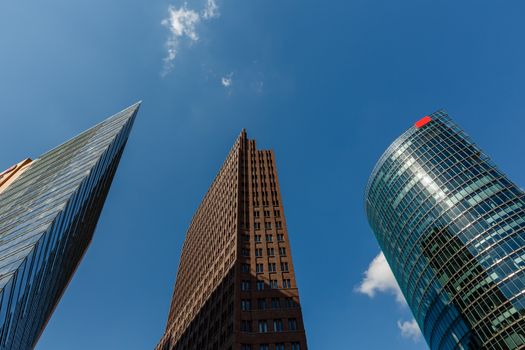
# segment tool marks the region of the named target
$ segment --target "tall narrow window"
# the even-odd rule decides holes
[[[284,330],[283,325],[283,323],[281,319],[275,319],[273,324],[274,328],[274,332],[282,332]]]
[[[292,318],[288,319],[288,329],[289,331],[293,331],[297,330],[297,320],[295,318]]]
[[[286,299],[286,307],[290,308],[294,308],[296,305],[293,299],[294,298],[288,297]]]
[[[264,265],[262,264],[257,264],[256,267],[256,272],[259,273],[263,273],[264,271]]]
[[[244,311],[250,311],[251,309],[251,300],[247,299],[243,299],[242,301],[241,299],[241,310]]]
[[[280,299],[276,297],[275,297],[271,299],[272,307],[273,309],[277,309],[280,308]]]
[[[257,290],[260,291],[264,290],[264,281],[259,281],[261,280],[257,281]]]
[[[262,333],[267,333],[268,331],[267,321],[265,320],[261,320],[258,322],[259,328],[259,332]]]
[[[242,270],[242,272],[250,272],[250,265],[246,263],[243,263],[241,268]]]
[[[276,263],[270,263],[269,262],[268,267],[269,272],[276,272]]]
[[[291,350],[300,350],[300,344],[297,342],[293,342],[291,346]]]
[[[250,281],[246,280],[243,280],[241,283],[241,290],[244,291],[249,291],[250,289]]]
[[[280,247],[279,250],[280,256],[286,256],[286,248],[284,247]]]

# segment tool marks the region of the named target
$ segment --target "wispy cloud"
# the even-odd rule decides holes
[[[187,39],[194,42],[199,40],[196,30],[196,26],[200,20],[199,14],[195,11],[187,8],[187,4],[185,4],[179,8],[171,5],[168,9],[168,17],[161,22],[170,32],[169,38],[167,40],[165,45],[167,50],[167,55],[164,59],[164,69],[163,74],[167,74],[173,67],[173,62],[176,58],[181,41]]]
[[[219,8],[215,0],[207,0],[205,7],[202,14],[203,18],[206,19],[216,18],[220,16],[219,9]]]
[[[404,297],[383,253],[382,252],[375,257],[364,274],[364,277],[360,284],[356,289],[360,293],[365,294],[372,298],[379,292],[390,293],[394,295],[397,301],[401,304],[406,304]]]
[[[415,342],[419,342],[421,339],[422,335],[419,327],[415,319],[410,320],[412,321],[403,321],[405,322],[398,321],[397,324],[401,332],[401,334],[404,338],[408,338],[411,339]]]
[[[231,73],[226,76],[221,78],[221,84],[225,87],[230,87],[232,85],[233,81],[232,79],[233,73]]]
[[[186,36],[194,41],[198,41],[198,36],[195,29],[196,24],[198,23],[200,19],[198,13],[193,10],[187,8],[187,4],[185,4],[180,8],[178,9],[171,5],[168,10],[169,12],[169,17],[163,21],[163,24],[168,27],[173,35],[177,37],[181,37]]]
[[[178,8],[170,4],[168,10],[168,16],[160,23],[169,30],[169,36],[165,44],[167,52],[164,61],[163,75],[168,74],[173,68],[173,63],[178,54],[180,46],[185,40],[191,43],[199,41],[198,26],[203,20],[208,20],[219,17],[219,8],[215,0],[207,0],[205,7],[201,13],[193,9],[188,8],[187,2]]]
[[[360,284],[356,287],[356,291],[372,298],[378,293],[387,293],[393,295],[398,303],[404,306],[408,305],[383,253],[381,251],[373,260],[364,274],[364,276]],[[403,337],[412,339],[417,342],[421,339],[421,332],[415,318],[410,321],[399,321],[397,323]]]

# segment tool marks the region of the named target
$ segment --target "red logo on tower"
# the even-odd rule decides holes
[[[418,128],[420,128],[427,124],[431,121],[432,121],[431,117],[427,116],[425,116],[425,117],[415,123],[415,127]]]

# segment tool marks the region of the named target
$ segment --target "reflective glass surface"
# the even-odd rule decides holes
[[[423,126],[410,128],[391,145],[379,160],[371,176],[366,190],[365,205],[369,222],[415,317],[431,349],[515,349],[525,347],[525,207],[524,192],[507,178],[467,135],[442,110],[430,115],[431,121]]]
[[[0,194],[0,349],[13,349],[20,350],[33,348],[80,260],[90,242],[107,193],[138,109],[138,105],[134,105],[45,154],[32,162],[27,170]]]

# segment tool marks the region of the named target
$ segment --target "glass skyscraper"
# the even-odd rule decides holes
[[[509,180],[466,134],[442,110],[422,119],[398,138],[386,151],[375,166],[366,190],[365,203],[369,222],[415,317],[431,349],[525,349],[525,202],[523,190]]]
[[[90,242],[138,109],[138,103],[121,112],[34,160],[27,159],[0,173],[0,349],[24,350],[33,348],[65,289]]]

